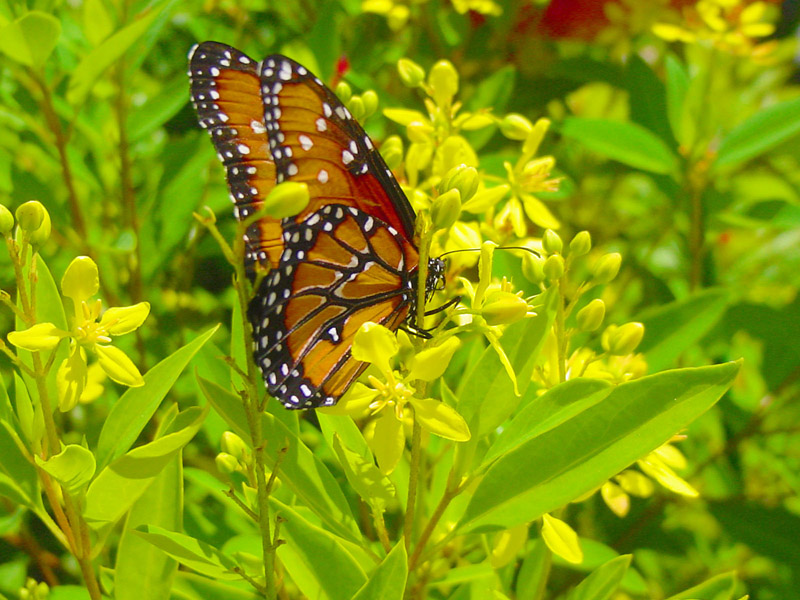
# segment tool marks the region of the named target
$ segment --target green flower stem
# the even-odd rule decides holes
[[[256,523],[259,523],[258,515],[250,509],[250,507],[241,500],[237,496],[233,488],[232,487],[224,492],[226,496],[230,498],[245,514],[247,516]]]
[[[409,480],[408,496],[404,522],[403,535],[407,553],[410,548],[416,509],[416,498],[419,475],[421,439],[421,427],[414,413],[414,420],[412,437],[411,458]]]
[[[87,231],[75,188],[74,180],[69,163],[67,152],[67,137],[62,129],[60,121],[53,104],[51,90],[41,74],[31,69],[30,73],[34,81],[41,91],[41,108],[48,126],[55,138],[55,142],[59,157],[64,182],[67,192],[67,197],[74,227],[80,240],[88,240]]]
[[[444,493],[416,544],[414,550],[409,559],[408,566],[409,573],[414,570],[426,545],[437,525],[450,503],[460,492],[463,486],[457,485],[453,486],[454,470],[451,469],[445,489]]]
[[[258,374],[252,355],[248,351],[246,387],[243,402],[249,430],[255,465],[256,483],[258,506],[258,522],[261,535],[265,577],[264,594],[268,600],[273,600],[277,597],[274,573],[275,553],[277,541],[272,538],[268,500],[278,463],[272,473],[268,484],[265,474],[266,468],[262,435],[261,407],[258,399],[259,395],[257,386]],[[244,226],[240,222],[237,227],[237,234],[233,249],[233,255],[239,259],[232,263],[235,271],[235,282],[243,323],[244,344],[247,349],[250,345],[252,337],[251,327],[246,317],[250,290],[244,270]],[[213,236],[217,228],[213,227],[209,229]]]
[[[41,484],[55,517],[58,533],[56,536],[61,542],[71,553],[75,554],[76,542],[70,524],[62,508],[57,494],[53,486],[53,482],[49,475],[37,467],[37,470]]]
[[[565,315],[563,289],[564,280],[563,276],[557,283],[559,298],[557,304],[557,309],[555,317],[555,328],[559,382],[566,382],[566,352],[567,340],[565,328]]]
[[[392,547],[388,534],[383,516],[383,512],[381,510],[373,508],[373,520],[378,537],[384,549],[387,554],[391,551]]]

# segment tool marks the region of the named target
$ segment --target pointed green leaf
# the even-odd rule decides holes
[[[665,58],[667,114],[672,132],[676,140],[681,143],[685,143],[685,137],[683,132],[684,110],[684,102],[689,85],[688,76],[681,62],[673,54],[669,53]]]
[[[0,48],[6,55],[20,63],[30,67],[41,67],[47,60],[57,44],[61,31],[61,23],[55,16],[34,9],[12,23],[6,24],[0,31]]]
[[[657,135],[635,123],[605,119],[569,117],[563,121],[560,131],[564,136],[577,140],[591,150],[609,158],[638,169],[660,174],[674,173],[678,165],[677,157],[673,152]]]
[[[101,469],[128,450],[135,441],[177,379],[195,354],[214,334],[219,326],[215,326],[199,336],[158,363],[144,375],[145,384],[140,387],[128,389],[114,405],[105,421],[98,440],[97,453],[98,469]]]
[[[5,482],[5,491],[0,487],[0,494],[6,495],[14,501],[32,508],[41,504],[41,500],[36,469],[20,448],[24,447],[13,427],[5,421],[0,421],[0,472]]]
[[[713,169],[729,168],[737,166],[766,152],[800,133],[800,97],[790,100],[781,102],[759,111],[752,115],[733,129],[722,141]]]
[[[408,573],[407,558],[404,541],[400,540],[372,573],[367,581],[358,591],[352,600],[403,600]]]
[[[394,486],[373,462],[368,462],[358,454],[345,447],[338,435],[334,435],[333,447],[348,481],[363,500],[377,510],[383,511],[385,507],[395,496]]]
[[[632,555],[627,554],[615,558],[600,566],[578,585],[569,595],[569,600],[608,600],[619,587],[632,559]]]
[[[715,576],[700,584],[670,597],[665,600],[694,600],[698,599],[707,600],[730,600],[733,596],[738,579],[735,570]]]
[[[666,441],[712,406],[730,386],[739,368],[739,363],[726,363],[717,366],[669,371],[619,385],[604,400],[549,431],[525,443],[498,459],[487,471],[472,496],[459,526],[462,531],[481,531],[505,528],[537,518],[598,487],[606,480]]]
[[[78,493],[87,485],[94,475],[96,467],[94,455],[88,449],[76,444],[71,444],[64,447],[60,453],[52,456],[46,460],[41,459],[38,455],[34,457],[38,466],[53,477],[68,493],[73,495]]]
[[[274,511],[283,518],[280,533],[287,543],[278,548],[277,553],[294,581],[307,597],[320,597],[315,591],[320,590],[331,600],[352,600],[354,594],[365,582],[367,578],[360,565],[345,548],[342,539],[325,529],[320,528],[310,523],[292,508],[271,497],[270,503]]]
[[[156,547],[183,565],[207,577],[226,580],[238,580],[242,577],[233,571],[239,566],[232,558],[206,543],[184,534],[170,531],[154,525],[144,525],[135,530],[136,534]]]
[[[100,472],[87,491],[85,504],[84,517],[95,528],[114,523],[123,516],[182,448],[192,439],[202,424],[208,408],[192,407],[180,413],[172,424],[172,431],[150,443],[137,447],[114,461]]]

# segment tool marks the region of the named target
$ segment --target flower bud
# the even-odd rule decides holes
[[[428,77],[428,83],[432,90],[432,95],[435,102],[440,106],[444,106],[449,105],[458,90],[459,84],[459,76],[452,63],[446,60],[439,60],[433,67]]]
[[[526,140],[533,131],[533,126],[527,118],[519,114],[512,113],[505,116],[500,123],[500,128],[503,135],[508,138],[514,140]]]
[[[42,213],[44,217],[41,225],[34,231],[30,235],[30,242],[34,247],[39,248],[49,239],[51,231],[51,221],[49,213],[45,208]]]
[[[644,327],[642,323],[636,322],[631,322],[618,327],[610,337],[608,342],[609,346],[608,350],[611,355],[625,355],[633,353],[636,348],[642,340],[644,333]]]
[[[621,264],[621,255],[618,253],[610,253],[601,257],[595,265],[594,268],[594,279],[597,284],[604,284],[610,282],[615,278],[619,271]]]
[[[403,157],[403,143],[401,137],[394,135],[385,139],[379,150],[387,165],[391,169],[395,169],[402,163]]]
[[[262,209],[268,216],[280,219],[296,215],[306,208],[309,202],[310,197],[307,184],[301,182],[291,181],[287,181],[278,184],[271,190],[263,204]]]
[[[536,255],[527,253],[523,255],[522,264],[522,271],[524,276],[531,282],[537,284],[542,282],[545,278],[543,267],[545,263],[544,259]]]
[[[398,61],[398,72],[402,81],[406,86],[411,88],[418,87],[425,78],[425,72],[423,68],[411,60],[406,58],[403,58]]]
[[[481,314],[488,324],[492,326],[496,325],[509,324],[520,320],[526,316],[529,308],[527,302],[519,296],[513,293],[505,291],[497,291],[488,295],[481,310]]]
[[[431,125],[418,121],[413,121],[407,125],[407,136],[411,142],[420,143],[429,143],[433,129]]]
[[[563,246],[563,242],[556,232],[551,229],[546,229],[542,238],[542,245],[544,250],[549,254],[561,253]]]
[[[12,214],[8,208],[3,205],[0,205],[0,234],[5,235],[10,233],[13,228],[14,224],[14,218]]]
[[[215,462],[218,469],[221,473],[229,475],[236,472],[239,468],[239,462],[236,457],[225,452],[221,452],[215,456]]]
[[[460,193],[461,201],[465,202],[472,198],[477,190],[479,182],[477,170],[473,167],[464,164],[460,164],[449,171],[442,180],[439,185],[440,194],[452,189],[457,189]]]
[[[378,105],[378,97],[376,93],[372,90],[366,90],[361,96],[362,101],[364,105],[365,117],[367,117],[374,114],[377,109]]]
[[[596,330],[601,324],[604,318],[605,310],[605,306],[602,300],[598,299],[594,299],[579,311],[576,316],[578,328],[582,331],[587,332]]]
[[[221,448],[223,452],[231,455],[243,462],[247,462],[249,454],[249,449],[243,440],[236,434],[230,431],[226,431],[222,434],[221,443]]]
[[[543,272],[548,281],[552,282],[561,278],[564,273],[564,260],[561,255],[555,254],[546,259],[543,266]]]
[[[340,99],[342,103],[347,103],[351,99],[352,95],[352,89],[348,83],[344,81],[340,81],[337,85],[335,91],[336,96]]]
[[[16,219],[21,229],[29,233],[36,231],[42,224],[44,220],[44,208],[40,202],[33,200],[24,203],[17,208],[16,213]]]
[[[431,212],[431,218],[434,225],[437,229],[445,229],[453,225],[459,218],[461,211],[461,197],[458,189],[452,189],[436,197],[432,203]]]
[[[350,99],[347,104],[348,109],[349,109],[354,119],[360,122],[363,121],[366,115],[366,110],[362,99],[360,96],[354,95]]]
[[[588,231],[581,231],[574,236],[569,245],[570,255],[574,257],[579,257],[587,254],[591,248],[591,237]]]

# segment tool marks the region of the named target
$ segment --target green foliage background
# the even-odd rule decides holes
[[[427,68],[448,58],[460,73],[459,97],[467,110],[550,118],[553,123],[538,153],[555,156],[561,190],[540,195],[564,241],[587,229],[596,249],[623,254],[621,275],[602,290],[607,323],[643,322],[646,334],[639,348],[650,373],[744,359],[739,375],[721,401],[687,428],[680,447],[689,464],[681,473],[701,494],[687,499],[660,488],[649,498],[634,498],[624,519],[610,512],[598,494],[560,510],[579,494],[556,476],[574,476],[590,490],[614,473],[587,481],[628,455],[617,471],[645,453],[625,436],[595,473],[589,459],[611,445],[602,430],[623,431],[620,415],[644,414],[633,399],[656,393],[653,381],[587,405],[556,434],[523,441],[537,421],[520,428],[517,462],[500,460],[454,509],[449,522],[477,532],[450,538],[446,551],[408,580],[428,583],[407,593],[432,598],[730,598],[787,599],[800,597],[797,394],[800,352],[798,145],[800,106],[790,33],[795,24],[771,11],[780,28],[766,60],[754,48],[730,53],[707,42],[669,44],[646,30],[617,31],[615,36],[552,39],[534,25],[545,7],[529,2],[474,3],[469,13],[457,2],[365,3],[355,0],[153,2],[94,0],[71,3],[43,0],[3,3],[0,11],[0,201],[10,209],[35,198],[48,208],[54,230],[40,253],[57,283],[74,256],[89,255],[98,263],[105,307],[150,301],[152,315],[138,333],[118,341],[143,372],[170,356],[161,376],[177,380],[171,389],[137,395],[109,382],[98,399],[59,416],[63,442],[95,448],[99,470],[138,443],[188,438],[161,451],[166,466],[147,475],[147,486],[94,533],[105,540],[96,561],[101,582],[113,597],[250,598],[253,590],[231,571],[233,558],[244,566],[261,552],[258,532],[224,493],[227,484],[214,465],[222,432],[244,422],[221,355],[239,352],[231,272],[216,242],[191,215],[209,206],[224,237],[234,239],[235,227],[221,169],[189,103],[186,55],[191,45],[207,39],[229,43],[257,58],[276,52],[290,55],[328,82],[336,80],[340,56],[347,60],[345,79],[356,92],[373,89],[383,108],[423,109],[419,92],[402,85],[395,64],[404,56]],[[364,531],[376,543],[366,510],[338,464],[331,433],[364,441],[349,422],[322,419],[322,429],[271,404],[264,419],[267,459],[273,462],[288,435],[309,445],[291,447],[284,480],[270,507],[288,518],[284,530],[287,597],[316,588],[322,597],[384,597],[408,560],[399,543],[379,566],[353,547]],[[22,502],[4,483],[0,493],[0,594],[17,599],[28,576],[51,584],[50,598],[87,598],[77,564],[36,517],[45,513]],[[694,385],[708,395],[647,441],[674,434],[706,409],[731,385],[735,368],[712,371],[662,373],[663,403],[684,401]],[[481,177],[500,182],[519,150],[493,126],[464,134],[478,154]],[[550,553],[538,534],[541,513],[555,511],[579,533],[586,560],[577,567]],[[518,514],[481,520],[504,493],[516,499],[510,482],[535,472],[555,478],[525,489],[541,503]],[[474,383],[501,365],[478,362],[485,343],[469,337],[444,379],[453,389],[471,371]],[[497,567],[490,560],[495,531],[528,520],[537,518],[509,561]],[[31,463],[2,430],[3,482],[36,479]],[[432,460],[418,525],[421,530],[446,488],[448,470]],[[494,270],[530,294],[539,290],[523,277],[519,256],[497,253]],[[405,130],[379,113],[365,125],[376,141]],[[160,549],[193,546],[182,563],[212,580],[168,561]],[[0,288],[12,292],[15,273],[4,253],[0,257]],[[429,455],[453,462],[453,446],[431,437]],[[487,391],[476,403],[498,411],[505,426],[504,399]],[[2,382],[13,399],[12,363],[1,355]],[[535,325],[508,332],[503,344],[535,334]],[[2,335],[17,328],[11,311],[0,311]],[[496,234],[498,207],[477,220]],[[331,467],[321,481],[300,481],[321,464]],[[584,471],[555,471],[572,453]],[[399,512],[386,512],[391,531],[403,529]],[[571,400],[590,398],[597,390],[571,389]],[[544,227],[527,221],[527,236],[540,239]],[[403,464],[392,480],[405,495]],[[131,425],[129,416],[145,402],[142,420]],[[315,486],[346,490],[323,498]],[[600,341],[585,335],[579,343],[597,350]],[[634,554],[629,571],[616,555]],[[113,493],[97,502],[94,507],[114,505]],[[223,325],[207,343],[205,332],[219,322]],[[142,570],[149,559],[164,572]],[[511,353],[517,367],[533,366]],[[477,448],[486,453],[492,431]],[[632,434],[648,435],[637,421]],[[207,397],[214,406],[202,420]],[[126,510],[125,527],[113,527]]]

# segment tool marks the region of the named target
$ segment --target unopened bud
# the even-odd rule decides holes
[[[527,118],[519,114],[512,113],[505,116],[500,123],[500,128],[503,135],[508,138],[514,140],[526,140],[533,131],[533,125]]]
[[[431,218],[432,222],[437,229],[445,229],[453,225],[459,218],[461,211],[461,197],[458,189],[451,189],[433,200],[431,211]]]
[[[479,180],[477,170],[473,167],[464,164],[460,164],[449,171],[441,181],[438,189],[442,193],[452,189],[457,189],[460,193],[461,201],[466,202],[473,197],[478,188]]]
[[[542,238],[542,245],[544,250],[549,254],[561,253],[563,246],[563,242],[556,232],[551,229],[546,229]]]
[[[352,89],[348,83],[344,81],[340,81],[337,85],[335,91],[336,96],[340,99],[342,103],[347,103],[351,99],[352,95]]]
[[[21,229],[29,233],[36,231],[42,225],[44,218],[44,207],[40,202],[33,200],[24,203],[17,208],[16,213],[16,219]]]
[[[552,282],[561,278],[564,273],[564,260],[562,256],[557,254],[555,254],[548,257],[544,262],[543,269],[544,274],[547,279]]]
[[[384,141],[380,148],[381,155],[389,168],[393,170],[400,166],[403,160],[403,141],[398,135],[393,135],[384,140]]]
[[[431,70],[428,79],[428,83],[432,90],[434,101],[440,106],[447,106],[458,91],[459,83],[459,77],[458,73],[452,64],[446,60],[441,60],[436,63]]]
[[[5,235],[11,232],[13,228],[14,224],[14,218],[11,212],[8,208],[3,205],[0,205],[0,234]]]
[[[605,312],[605,306],[602,300],[598,299],[594,299],[577,313],[576,320],[578,327],[581,331],[587,332],[596,330],[601,324],[604,318]]]
[[[576,257],[582,256],[588,253],[591,248],[591,237],[588,231],[581,231],[574,236],[569,245],[570,253],[571,256]]]
[[[527,315],[529,307],[526,301],[518,295],[505,291],[497,291],[488,296],[481,310],[481,314],[488,324],[492,326],[512,323],[522,319]]]
[[[595,265],[594,270],[594,279],[597,284],[604,284],[610,282],[615,278],[619,271],[621,264],[621,255],[618,253],[610,253],[601,257]]]
[[[226,431],[222,434],[221,443],[221,448],[223,452],[231,455],[244,462],[246,462],[249,454],[248,448],[244,441],[236,434],[230,431]]]
[[[215,456],[215,462],[218,470],[224,474],[234,474],[239,468],[239,460],[234,456],[225,452],[221,452]]]
[[[402,82],[408,87],[414,88],[419,86],[425,78],[425,72],[423,68],[411,60],[406,58],[403,58],[398,61],[398,72]]]
[[[530,282],[538,284],[544,281],[545,277],[543,268],[545,263],[544,259],[536,255],[527,253],[523,256],[522,263],[522,270],[523,274]]]
[[[364,105],[365,117],[367,117],[374,114],[377,109],[378,105],[378,97],[376,93],[372,90],[366,90],[361,96],[362,101]]]
[[[613,355],[627,355],[633,353],[642,340],[644,333],[644,324],[637,322],[630,322],[619,327],[609,336],[608,347],[609,353]]]
[[[29,238],[31,243],[35,248],[40,248],[49,239],[51,231],[51,221],[49,213],[46,209],[43,209],[43,220],[40,226],[35,231],[31,233]]]
[[[348,107],[354,119],[358,121],[363,121],[366,115],[366,110],[362,98],[356,95],[351,97],[347,104]]]
[[[277,184],[270,192],[264,202],[262,210],[271,217],[280,219],[296,215],[303,211],[309,203],[310,197],[307,184],[300,182],[288,181]]]

